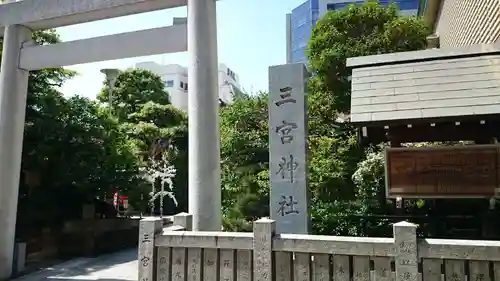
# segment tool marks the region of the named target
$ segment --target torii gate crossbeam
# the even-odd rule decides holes
[[[218,115],[218,80],[216,14],[215,0],[42,0],[21,0],[0,5],[0,35],[4,37],[0,77],[0,276],[0,280],[10,277],[12,271],[13,253],[25,114],[29,70],[137,56],[183,51],[187,48],[190,58],[188,74],[189,92],[188,106],[189,126],[189,211],[193,216],[193,230],[209,230],[220,231],[221,221],[220,160],[220,139]],[[177,7],[188,6],[187,37],[185,24],[174,26],[66,42],[49,46],[35,46],[31,40],[31,33],[36,30],[58,27]],[[101,52],[95,48],[103,48]]]
[[[75,0],[23,0],[21,1],[8,3],[0,6],[0,28],[10,25],[19,24],[27,27],[32,30],[37,30],[53,28],[106,19],[148,12],[184,6],[187,4],[187,0],[91,0],[87,1]]]

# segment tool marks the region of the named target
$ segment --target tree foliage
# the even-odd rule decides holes
[[[166,155],[166,161],[173,165],[177,171],[173,180],[174,194],[178,204],[168,200],[164,211],[169,214],[187,210],[187,150],[188,146],[187,125],[187,117],[185,113],[170,104],[169,95],[164,89],[164,84],[161,77],[147,70],[141,69],[130,69],[120,72],[113,86],[112,97],[112,114],[120,125],[120,130],[131,140],[138,151],[137,155],[142,167],[155,164],[152,162],[161,160],[162,155]],[[151,191],[149,184],[143,184],[136,189],[130,200],[135,203],[142,202],[134,207],[145,210],[148,204],[147,200]],[[103,88],[98,95],[98,101],[109,106],[109,89],[105,82]],[[160,159],[151,159],[153,153]],[[159,202],[155,202],[154,206],[160,206]]]
[[[311,72],[315,74],[309,79],[309,109],[311,138],[320,138],[336,147],[329,154],[324,154],[320,163],[331,164],[323,172],[322,179],[331,177],[333,181],[318,184],[322,187],[323,195],[318,197],[317,204],[323,207],[317,210],[319,223],[317,231],[323,233],[331,233],[345,235],[365,235],[380,234],[377,230],[378,225],[369,225],[359,219],[371,214],[383,213],[387,201],[381,197],[381,184],[383,180],[376,151],[371,151],[365,157],[365,152],[357,145],[355,129],[348,124],[337,124],[338,117],[344,113],[350,113],[351,85],[351,73],[346,64],[347,58],[354,57],[424,49],[429,31],[422,19],[415,17],[399,16],[395,3],[385,7],[374,1],[358,5],[350,5],[342,10],[329,11],[324,17],[319,20],[314,28],[306,51]],[[313,157],[311,168],[318,167]],[[311,180],[311,188],[314,194],[314,180]],[[320,150],[328,146],[322,144]],[[315,174],[311,172],[311,178]]]
[[[112,112],[122,121],[128,121],[128,116],[139,111],[140,111],[142,106],[147,103],[151,103],[161,105],[166,105],[170,104],[168,93],[165,90],[164,82],[162,81],[161,77],[147,70],[141,69],[130,69],[125,71],[121,71],[113,85],[112,94]],[[109,99],[109,89],[105,80],[103,83],[103,90],[98,94],[97,99],[104,103],[108,103]]]
[[[426,44],[426,38],[430,31],[421,18],[413,16],[399,16],[396,4],[390,4],[387,8],[372,0],[360,5],[349,5],[346,9],[329,11],[316,23],[306,51],[311,71],[315,74],[310,81],[310,94],[318,97],[327,96],[330,100],[325,104],[323,99],[312,99],[312,104],[317,103],[326,109],[339,112],[350,112],[350,71],[346,65],[346,58],[424,49]],[[326,119],[330,116],[320,116]]]
[[[22,169],[19,198],[17,233],[19,237],[30,237],[33,231],[38,231],[45,227],[60,227],[63,221],[70,219],[77,219],[81,216],[83,204],[95,202],[96,198],[110,198],[116,187],[123,194],[127,194],[139,209],[143,193],[143,201],[147,204],[149,189],[145,189],[147,182],[140,177],[139,169],[147,164],[143,157],[148,151],[156,138],[167,139],[174,149],[168,151],[169,160],[179,169],[173,184],[180,189],[183,206],[179,206],[180,210],[185,210],[187,175],[187,119],[184,113],[171,106],[161,78],[153,73],[139,69],[121,72],[114,86],[113,108],[118,109],[110,113],[109,108],[101,100],[107,101],[108,90],[106,85],[96,101],[77,96],[66,98],[58,91],[65,81],[72,78],[76,73],[60,68],[30,71],[22,161]],[[59,38],[53,29],[34,33],[34,39],[40,44],[51,44],[59,42]],[[180,211],[174,206],[166,210],[172,212]]]
[[[134,148],[125,135],[118,130],[118,123],[102,111],[99,104],[86,98],[78,97],[65,98],[59,91],[59,87],[67,80],[72,78],[76,73],[60,68],[31,71],[29,78],[22,161],[18,211],[18,236],[29,235],[29,230],[39,230],[43,227],[60,225],[65,220],[81,217],[82,203],[94,203],[94,199],[116,185],[122,186],[125,190],[135,185],[135,179],[138,169]],[[54,30],[34,32],[34,39],[40,44],[52,44],[60,41]]]
[[[237,96],[234,103],[221,109],[221,160],[222,182],[222,195],[224,214],[224,224],[226,230],[250,230],[252,226],[250,222],[268,214],[269,191],[268,178],[268,164],[269,160],[268,149],[268,126],[267,93],[260,93],[254,96]]]

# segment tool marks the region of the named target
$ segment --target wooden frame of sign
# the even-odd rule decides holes
[[[385,157],[386,193],[387,198],[485,198],[498,197],[500,190],[500,145],[469,145],[467,146],[458,146],[413,148],[387,148]]]

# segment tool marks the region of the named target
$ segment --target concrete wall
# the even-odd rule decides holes
[[[440,37],[441,47],[456,47],[466,45],[493,43],[499,39],[500,35],[500,0],[442,0],[441,5],[436,20],[435,27],[435,31]]]
[[[125,219],[116,218],[112,219],[94,219],[71,221],[65,222],[62,232],[59,238],[59,255],[63,257],[96,255],[119,250],[135,246],[137,242],[136,238],[139,227],[139,219]]]
[[[500,113],[500,48],[490,45],[492,51],[480,56],[469,51],[461,54],[466,56],[457,58],[451,55],[460,54],[459,49],[455,52],[446,52],[442,50],[431,50],[355,58],[351,62],[356,61],[361,64],[363,59],[366,63],[379,61],[379,65],[369,66],[358,65],[353,71],[352,79],[351,120],[355,122],[363,122],[393,120],[471,115]],[[428,61],[414,62],[407,60],[396,64],[380,65],[383,58],[395,58],[399,56],[407,59],[418,58],[419,53],[421,58],[427,57]],[[477,45],[475,50],[481,53],[482,49]]]

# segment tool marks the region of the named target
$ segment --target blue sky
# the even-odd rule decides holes
[[[286,59],[286,47],[285,43],[286,33],[285,15],[305,0],[220,0],[217,5],[218,45],[218,52],[219,62],[224,63],[238,74],[243,88],[249,92],[254,92],[268,89],[268,66],[285,63]],[[186,7],[172,9],[148,13],[59,28],[58,31],[63,41],[67,41],[125,32],[171,25],[174,17],[186,17]],[[66,95],[82,95],[93,99],[101,87],[104,77],[99,70],[103,68],[127,68],[140,61],[153,61],[166,64],[176,63],[184,66],[188,65],[188,53],[178,53],[127,59],[72,66],[66,67],[77,71],[80,75],[65,84],[61,90]]]

